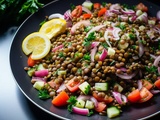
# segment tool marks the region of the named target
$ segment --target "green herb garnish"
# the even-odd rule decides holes
[[[58,56],[61,57],[59,58],[65,57],[63,52],[59,52]]]
[[[105,7],[107,3],[106,2],[102,2],[102,6]]]
[[[83,60],[87,60],[90,61],[91,57],[89,54],[89,53],[85,54],[84,53]]]
[[[107,43],[101,43],[101,44],[104,48],[108,49],[108,47],[109,47]]]
[[[95,37],[95,32],[91,32],[88,36],[88,37],[84,39],[83,45],[86,46],[90,46],[91,45],[91,41],[94,40],[95,40],[96,36]]]
[[[72,112],[72,109],[74,105],[75,105],[77,101],[76,96],[70,96],[69,100],[67,101],[68,105],[67,108],[69,112]]]
[[[135,40],[136,39],[136,35],[132,33],[129,33],[129,36],[131,40]]]
[[[90,110],[88,115],[86,116],[92,116],[90,115],[94,114],[93,110]]]
[[[41,99],[46,99],[50,98],[50,96],[47,90],[45,89],[41,89],[43,90],[39,90],[38,97]]]
[[[151,67],[145,66],[146,71],[150,73],[156,73],[154,74],[159,75],[158,72],[158,70],[156,66],[149,66]]]
[[[77,7],[75,5],[71,3],[70,5],[71,9],[72,10],[73,10]]]
[[[92,29],[92,26],[87,26],[84,30],[86,32],[90,32],[88,31]]]

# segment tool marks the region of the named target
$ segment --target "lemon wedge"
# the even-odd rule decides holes
[[[44,34],[39,32],[35,32],[30,34],[23,40],[22,44],[22,48],[23,52],[27,55],[32,54],[31,57],[32,59],[37,60],[42,58],[46,56],[49,52],[51,47],[51,43],[49,38]]]
[[[55,37],[61,33],[65,32],[66,28],[66,21],[63,19],[52,19],[52,20],[45,22],[41,27],[39,31],[40,32],[46,34],[50,40],[52,37]]]

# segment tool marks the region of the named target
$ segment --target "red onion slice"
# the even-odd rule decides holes
[[[129,75],[125,73],[123,74],[118,74],[116,73],[117,76],[123,79],[124,79],[128,80],[133,78],[134,76],[135,78],[135,74],[136,75],[138,71],[137,71],[133,72],[133,73]]]
[[[153,94],[157,94],[160,93],[160,90],[151,90],[149,91]]]
[[[160,60],[160,56],[158,56],[154,61],[153,65],[157,67],[158,67],[159,62]]]
[[[108,35],[110,31],[111,33],[111,30],[107,29],[104,34],[104,39],[105,37],[106,42],[110,48],[111,47],[112,47],[109,41],[110,36]]]
[[[91,47],[92,48],[97,47],[98,46],[100,42],[92,42]]]
[[[97,47],[93,47],[95,48],[91,49],[91,54],[90,55],[91,57],[91,61],[94,62],[94,57],[97,51]]]
[[[56,13],[55,14],[51,14],[48,18],[50,20],[55,18],[59,18],[64,19],[64,16],[62,14]]]
[[[119,40],[120,38],[118,33],[122,30],[119,28],[114,27],[113,31],[112,32],[113,35],[115,40]]]
[[[158,67],[158,72],[160,75],[160,67]]]
[[[135,11],[130,9],[126,9],[126,10],[121,9],[122,13],[129,15],[135,15]]]
[[[79,108],[74,106],[72,109],[72,112],[82,115],[88,115],[89,113],[89,109],[85,108]]]
[[[143,54],[144,52],[144,47],[141,41],[139,39],[139,53],[138,54],[140,58]]]
[[[64,14],[64,19],[68,21],[70,19],[72,19],[71,12],[70,8],[69,10],[67,10]]]
[[[139,79],[137,83],[138,85],[138,89],[141,90],[143,86],[142,83],[141,79],[140,81]]]
[[[109,9],[110,10],[120,10],[121,8],[120,4],[116,3],[118,4],[112,4]]]
[[[127,22],[128,20],[128,16],[124,15],[120,15],[117,17],[121,20],[119,21]]]
[[[104,48],[99,58],[100,61],[104,61],[108,53],[106,49]]]
[[[87,33],[86,37],[88,37],[89,34],[95,31],[98,31],[102,28],[106,26],[107,25],[99,25],[94,27]]]
[[[59,88],[58,88],[56,92],[58,93],[66,89],[66,86],[63,82]]]
[[[151,58],[156,59],[158,57],[152,54],[150,54],[150,57],[153,57]]]
[[[81,27],[79,26],[84,25],[86,27],[90,25],[91,24],[89,20],[83,20],[81,21],[80,21],[73,25],[71,29],[71,34],[75,34],[74,33],[78,27]]]
[[[45,82],[46,84],[46,79],[41,77],[35,77],[33,76],[31,80],[32,82],[41,81]]]
[[[45,69],[41,70],[35,71],[34,75],[37,77],[43,77],[48,75],[49,73],[48,69]]]
[[[116,100],[120,105],[124,103],[127,103],[128,101],[126,96],[121,94],[117,92],[112,92],[114,97]]]
[[[60,45],[52,49],[52,52],[56,52],[58,50],[63,48],[64,47],[63,43],[62,45]]]

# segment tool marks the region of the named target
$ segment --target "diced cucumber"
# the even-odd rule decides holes
[[[136,13],[137,16],[140,16],[143,12],[141,10],[137,10]]]
[[[61,75],[66,75],[66,70],[58,70],[58,73],[56,74]]]
[[[88,82],[84,81],[86,82],[83,82],[83,83],[79,85],[79,89],[85,94],[87,95],[89,92],[91,87]]]
[[[44,86],[44,82],[42,81],[36,81],[33,86],[35,88],[38,90],[41,90]]]
[[[28,76],[30,76],[31,77],[34,73],[36,70],[35,68],[30,68],[27,72]]]
[[[79,101],[78,99],[75,106],[80,108],[84,108],[85,104],[85,101],[80,99]]]
[[[92,109],[94,108],[94,103],[91,101],[87,100],[85,106],[85,108]]]
[[[148,20],[148,24],[151,25],[155,25],[156,23],[156,21],[154,20]]]
[[[113,118],[119,115],[120,115],[120,111],[116,106],[112,106],[112,107],[107,108],[107,112],[108,118]]]
[[[107,91],[108,89],[108,83],[95,83],[95,89],[98,91]]]
[[[91,2],[86,1],[81,5],[84,7],[90,10],[92,10],[93,6],[93,3]]]
[[[116,83],[113,85],[118,87],[118,92],[120,92],[120,94],[123,90],[123,87],[117,83]]]
[[[113,48],[109,47],[108,50],[108,55],[114,55],[115,54],[115,50]]]
[[[39,64],[37,68],[37,70],[44,70],[45,69],[43,65],[44,64]]]

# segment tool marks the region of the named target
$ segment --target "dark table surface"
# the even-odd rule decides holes
[[[12,74],[10,69],[9,56],[10,47],[12,42],[12,39],[14,35],[17,28],[17,27],[12,26],[14,27],[12,27],[0,34],[0,56],[1,54],[0,63],[0,68],[1,66],[0,73],[0,120],[59,120],[59,119],[54,117],[47,113],[46,113],[32,103],[25,97],[16,84],[16,82],[15,82]],[[160,118],[160,114],[157,115],[149,119],[150,120],[159,120]],[[160,2],[152,0],[154,3],[160,5]]]

